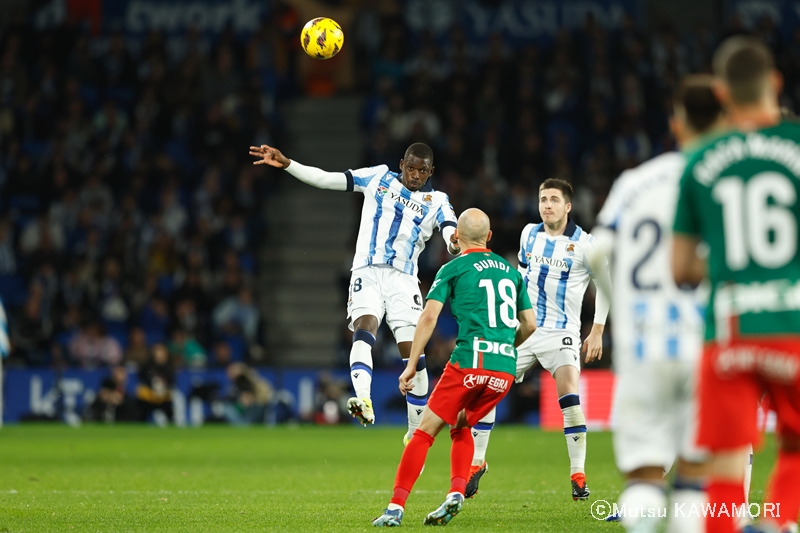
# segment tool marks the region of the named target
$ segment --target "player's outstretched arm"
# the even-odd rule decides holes
[[[257,165],[266,165],[283,169],[301,181],[318,188],[344,191],[348,189],[348,179],[344,172],[328,172],[318,168],[303,165],[286,157],[276,148],[266,145],[257,146],[250,146],[249,155],[260,158],[252,164]]]
[[[417,324],[409,358],[405,369],[399,378],[399,386],[400,390],[404,395],[413,389],[411,382],[416,373],[416,367],[421,355],[432,335],[444,304],[436,300],[429,299],[419,319]]]
[[[536,330],[536,319],[534,311],[531,309],[525,309],[518,313],[519,326],[516,331],[514,345],[517,347],[527,340],[530,335]]]

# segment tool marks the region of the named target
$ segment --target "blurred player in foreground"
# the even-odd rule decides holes
[[[548,179],[541,184],[539,192],[539,210],[543,223],[526,225],[521,235],[519,257],[519,271],[523,275],[530,300],[536,305],[537,331],[519,348],[516,372],[517,382],[521,381],[526,371],[537,361],[554,377],[564,420],[564,430],[570,462],[572,496],[574,500],[586,500],[590,494],[585,475],[586,441],[586,425],[578,393],[580,372],[581,330],[580,316],[583,299],[590,279],[596,278],[586,260],[594,245],[594,238],[569,219],[573,189],[569,183],[560,179]],[[475,453],[466,494],[469,499],[477,493],[479,480],[487,470],[485,458],[490,433],[495,421],[494,409],[472,429],[475,440]],[[609,307],[607,295],[598,290],[593,328],[582,346],[588,363],[602,357],[602,336]]]
[[[706,313],[705,346],[701,358],[699,380],[699,444],[712,452],[707,492],[710,505],[718,511],[707,516],[706,525],[708,533],[732,533],[735,529],[736,509],[744,503],[742,456],[760,439],[757,423],[757,405],[763,392],[776,413],[779,449],[777,462],[762,505],[762,523],[753,531],[787,531],[795,527],[800,509],[800,486],[796,483],[800,467],[800,257],[798,251],[800,156],[800,125],[781,120],[778,98],[783,82],[768,48],[757,38],[738,36],[726,40],[714,55],[715,92],[733,125],[739,130],[719,137],[700,148],[689,160],[681,181],[674,224],[673,274],[677,284],[697,283],[707,276],[711,291]],[[697,254],[697,245],[702,239],[709,247],[708,265]]]
[[[589,259],[601,270],[607,257],[612,257],[612,304],[615,371],[616,375],[614,445],[617,465],[628,483],[618,499],[622,523],[627,530],[643,533],[656,531],[662,518],[639,515],[634,509],[669,509],[663,476],[678,456],[671,497],[673,504],[701,505],[705,500],[703,489],[705,455],[695,447],[696,425],[694,396],[696,364],[703,344],[702,291],[675,286],[670,267],[672,227],[680,179],[686,164],[685,154],[671,151],[623,173],[614,184],[597,220],[598,226],[592,231],[597,243],[596,256]],[[703,136],[722,127],[722,109],[712,90],[712,77],[697,75],[684,78],[674,98],[674,113],[669,125],[681,150],[691,150]],[[688,513],[664,513],[670,516],[668,533],[698,533],[704,531],[704,518]]]
[[[408,360],[416,324],[423,306],[417,278],[418,258],[436,227],[441,232],[451,254],[459,253],[455,237],[456,218],[447,195],[432,189],[428,181],[434,170],[432,150],[426,144],[416,143],[409,146],[399,164],[400,173],[393,172],[385,165],[342,172],[327,172],[318,168],[305,166],[284,156],[278,149],[265,145],[250,147],[250,155],[262,158],[253,164],[264,164],[285,170],[299,180],[318,188],[363,193],[364,200],[349,290],[348,315],[354,335],[350,356],[351,378],[356,396],[348,401],[348,411],[365,426],[376,422],[371,400],[371,389],[373,362],[371,353],[379,326],[384,317],[394,336],[403,360]],[[414,392],[406,395],[409,425],[403,443],[408,442],[418,425],[427,400],[428,380],[424,354],[415,365]]]
[[[488,216],[478,209],[468,209],[459,217],[456,237],[463,254],[442,267],[437,274],[427,297],[427,304],[418,323],[408,364],[399,379],[399,388],[405,395],[414,390],[415,364],[432,334],[444,304],[449,297],[453,314],[458,323],[458,339],[444,372],[432,393],[421,422],[404,451],[397,473],[391,501],[384,513],[373,521],[374,526],[400,526],[406,501],[420,473],[429,449],[438,433],[447,425],[451,425],[451,488],[443,504],[424,519],[425,525],[445,525],[461,510],[474,446],[470,428],[505,396],[512,384],[516,369],[516,347],[535,330],[535,317],[520,274],[506,261],[485,247],[491,236]]]

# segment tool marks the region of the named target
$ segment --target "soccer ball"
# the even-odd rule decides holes
[[[306,23],[301,33],[301,45],[304,51],[313,58],[322,60],[330,58],[334,56],[341,50],[344,40],[344,35],[342,29],[338,23],[329,18],[320,17],[311,20]]]

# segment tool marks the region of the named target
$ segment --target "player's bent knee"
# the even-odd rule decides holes
[[[377,317],[371,314],[365,314],[353,320],[353,330],[365,330],[369,332],[374,336],[376,336],[379,325],[379,321]]]
[[[371,346],[374,346],[376,339],[375,335],[369,331],[365,329],[356,329],[353,335],[352,340],[354,343],[358,341],[362,341],[366,343]]]

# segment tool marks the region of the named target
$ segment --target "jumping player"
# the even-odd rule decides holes
[[[371,400],[372,350],[380,323],[384,317],[394,336],[403,360],[408,360],[417,321],[422,311],[422,300],[416,275],[418,258],[435,228],[439,229],[452,255],[460,252],[455,236],[456,218],[447,195],[432,189],[428,181],[434,171],[432,150],[426,144],[416,143],[409,146],[399,164],[400,173],[390,171],[386,165],[341,172],[327,172],[318,168],[305,166],[284,156],[278,149],[265,145],[250,147],[250,155],[262,158],[254,163],[283,169],[299,180],[318,188],[363,193],[364,200],[349,290],[348,317],[354,334],[350,357],[351,379],[357,396],[348,400],[348,409],[363,425],[374,424],[375,416]],[[415,365],[414,392],[406,395],[409,421],[404,443],[408,441],[417,427],[427,401],[428,381],[424,354]]]
[[[491,236],[488,216],[478,209],[468,209],[459,217],[456,235],[463,255],[441,267],[428,293],[426,306],[418,323],[408,364],[399,379],[399,388],[405,395],[414,390],[415,364],[432,334],[445,302],[449,297],[453,314],[458,323],[458,337],[449,362],[431,397],[420,424],[404,451],[397,473],[391,502],[381,516],[372,521],[374,526],[399,526],[403,518],[405,503],[420,473],[429,449],[437,435],[445,425],[451,425],[451,488],[443,504],[424,518],[425,525],[445,525],[462,509],[474,442],[469,429],[505,396],[512,384],[516,370],[516,347],[535,330],[535,317],[520,274],[506,261],[485,247]]]
[[[731,122],[738,130],[705,143],[689,160],[681,181],[674,223],[673,272],[676,283],[697,283],[707,276],[711,292],[706,312],[705,345],[701,358],[699,381],[699,444],[712,452],[707,492],[710,505],[720,511],[707,515],[707,533],[733,533],[736,511],[745,501],[743,487],[744,467],[742,459],[751,445],[761,440],[757,425],[757,406],[763,392],[777,414],[778,460],[765,495],[762,531],[787,531],[795,526],[800,508],[800,489],[795,481],[800,468],[800,299],[800,256],[798,250],[800,155],[800,124],[781,120],[778,99],[783,83],[770,50],[757,38],[738,36],[725,40],[714,55],[715,92]],[[701,239],[709,248],[707,263],[696,252]]]
[[[581,349],[580,330],[580,318],[582,303],[589,281],[596,277],[587,262],[587,255],[594,246],[594,238],[569,219],[573,189],[569,183],[560,179],[548,179],[541,184],[539,192],[539,211],[543,221],[538,224],[528,224],[523,230],[520,241],[519,270],[523,275],[531,302],[536,305],[537,331],[519,348],[516,375],[519,383],[527,370],[537,361],[554,377],[564,420],[564,430],[570,462],[570,474],[573,500],[586,500],[590,494],[585,477],[586,433],[585,418],[581,408],[578,392],[580,369],[579,353]],[[495,421],[495,411],[493,410],[472,429],[475,440],[475,453],[466,494],[469,499],[477,492],[479,479],[488,470],[485,455],[491,430]],[[586,355],[586,363],[602,357],[602,336],[609,307],[607,295],[597,290],[594,324],[583,345]]]

